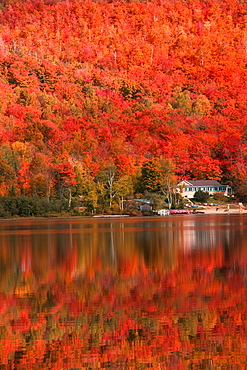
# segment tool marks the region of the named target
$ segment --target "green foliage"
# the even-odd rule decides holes
[[[137,192],[138,190],[142,193],[149,192],[156,192],[160,190],[161,173],[158,162],[155,160],[149,160],[143,164],[141,171],[141,175],[137,184]]]
[[[183,91],[182,92],[180,88],[177,88],[175,91],[175,95],[174,100],[172,104],[172,108],[177,110],[178,112],[179,113],[188,116],[186,115],[191,115],[192,111],[192,107],[190,95],[189,91],[185,90]]]
[[[58,199],[52,198],[49,202],[43,198],[27,196],[14,196],[12,197],[0,197],[0,217],[4,218],[15,217],[40,217],[57,216],[62,213],[70,214],[73,215],[78,214],[77,208],[82,204],[79,200],[73,198],[70,205],[69,204],[68,199],[64,198],[62,199]]]
[[[225,196],[224,194],[216,193],[215,195],[214,193],[214,198],[217,202],[228,203],[229,201],[229,197]]]
[[[158,210],[164,208],[165,204],[165,197],[162,195],[155,193],[144,193],[145,199],[149,199],[151,203],[150,203],[152,207],[154,210]]]
[[[174,168],[171,160],[165,158],[161,156],[161,157],[153,159],[144,163],[141,170],[141,174],[137,183],[136,190],[142,193],[148,192],[151,193],[156,193],[163,196],[165,200],[168,204],[169,208],[173,207],[176,208],[179,204],[181,205],[179,194],[177,194],[177,180],[174,174]]]
[[[184,200],[180,194],[176,192],[173,192],[170,197],[171,198],[166,198],[166,201],[168,205],[168,208],[177,209],[183,209],[184,207]]]
[[[236,194],[235,195],[238,200],[244,203],[247,203],[247,185],[245,184],[244,184],[240,186],[236,192]]]
[[[0,197],[0,217],[13,217],[17,216],[21,217],[44,216],[48,216],[50,212],[58,211],[58,206],[54,207],[54,203],[49,203],[44,199],[36,197],[18,196],[11,197]]]
[[[195,201],[202,202],[207,202],[207,201],[210,196],[211,195],[207,192],[201,191],[203,190],[199,190],[195,192],[194,197]]]
[[[123,82],[123,84],[120,89],[121,94],[123,95],[124,99],[129,100],[135,100],[141,97],[141,93],[142,93],[138,86],[132,86],[129,84],[125,82]]]
[[[110,164],[103,169],[97,176],[97,187],[99,195],[99,202],[105,211],[107,212],[111,209],[110,213],[115,210],[119,212],[123,211],[123,207],[124,199],[128,196],[133,194],[133,183],[132,178],[128,175],[122,175],[118,168],[114,164]]]
[[[7,180],[12,181],[13,181],[14,177],[14,172],[13,168],[9,165],[3,157],[1,157],[0,160],[0,183]]]

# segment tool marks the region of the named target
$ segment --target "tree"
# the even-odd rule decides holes
[[[119,206],[122,212],[124,209],[124,198],[128,196],[133,194],[133,183],[132,178],[128,175],[124,175],[120,177],[119,177],[114,186],[114,188],[116,192],[116,196],[118,200]]]
[[[86,207],[87,211],[94,213],[95,213],[98,206],[98,200],[99,196],[97,186],[97,184],[90,172],[86,167],[82,165],[79,165],[75,167],[76,179],[76,184],[74,188],[75,195],[79,197],[82,201],[84,207]]]
[[[15,181],[15,174],[13,169],[6,161],[2,156],[0,159],[0,194],[1,196],[8,195],[8,193],[11,189],[12,188]]]
[[[97,178],[98,189],[100,192],[102,202],[107,208],[107,204],[111,210],[114,204],[116,204],[119,210],[123,211],[124,205],[124,198],[129,195],[133,194],[133,183],[131,175],[123,174],[114,164],[110,162],[110,164],[106,164],[103,169],[99,173],[96,178]]]
[[[162,194],[167,201],[169,209],[170,208],[178,203],[179,199],[179,195],[177,191],[177,179],[174,173],[174,168],[171,160],[161,156],[151,160],[144,163],[141,170],[141,175],[138,181],[137,188],[139,188],[142,193],[148,192]]]
[[[68,204],[68,208],[72,207],[71,206],[71,198],[72,196],[71,191],[71,187],[75,185],[76,183],[75,179],[76,175],[73,167],[69,161],[64,161],[56,166],[56,181],[58,188],[58,190],[61,200],[64,196],[65,190],[67,190],[69,194]]]
[[[160,189],[160,184],[162,175],[159,161],[155,158],[144,163],[141,169],[141,174],[138,181],[137,186],[137,192],[138,190],[142,193],[149,192],[158,192]]]
[[[174,167],[171,161],[171,160],[160,157],[159,161],[161,170],[162,176],[160,183],[160,190],[167,200],[169,209],[174,205],[175,206],[179,203],[180,197],[179,193],[177,191],[177,179],[174,173]]]
[[[205,192],[201,190],[197,190],[199,191],[196,191],[194,195],[194,199],[199,202],[207,202],[208,198],[209,200],[210,194],[207,192]]]
[[[18,182],[20,186],[21,192],[25,195],[30,195],[31,183],[31,178],[30,173],[29,162],[24,160],[22,160],[21,163],[21,167],[18,171]]]
[[[236,195],[237,199],[244,203],[247,203],[247,184],[245,183],[240,186],[236,192],[235,197]]]

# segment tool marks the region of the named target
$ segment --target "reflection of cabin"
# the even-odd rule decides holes
[[[221,194],[225,196],[230,196],[232,193],[232,188],[228,185],[223,185],[218,182],[219,181],[213,180],[184,180],[179,183],[178,187],[181,192],[182,197],[185,198],[189,198],[189,199],[193,198],[196,191],[200,190],[204,192],[208,192],[211,195],[217,194]]]
[[[136,202],[138,210],[142,211],[143,212],[148,212],[152,211],[151,201],[147,199],[134,199],[135,203]]]

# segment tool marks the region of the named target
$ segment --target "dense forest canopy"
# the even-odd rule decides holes
[[[144,164],[151,161],[168,161],[168,173],[177,178],[198,179],[217,179],[243,190],[246,184],[247,138],[247,106],[246,102],[247,64],[247,3],[240,0],[199,1],[195,0],[179,1],[119,1],[39,0],[27,1],[7,0],[0,3],[0,196],[23,194],[27,196],[37,195],[49,199],[71,192],[74,197],[81,196],[88,205],[94,209],[107,198],[108,206],[121,206],[120,199],[138,191],[137,182]]]

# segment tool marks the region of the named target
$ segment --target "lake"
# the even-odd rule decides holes
[[[247,215],[177,215],[161,217],[106,219],[30,220],[0,220],[0,370],[67,369],[71,370],[92,369],[247,369]]]

